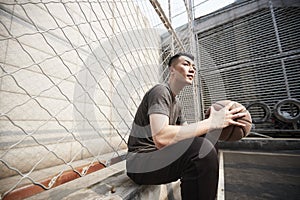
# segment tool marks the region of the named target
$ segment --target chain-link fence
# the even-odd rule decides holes
[[[162,1],[110,0],[95,1],[91,0],[74,0],[52,1],[44,0],[20,1],[1,1],[0,6],[0,41],[1,45],[0,72],[0,182],[1,198],[6,198],[25,185],[35,185],[40,191],[54,187],[60,183],[60,178],[67,172],[73,172],[75,177],[83,176],[92,171],[112,164],[115,158],[124,155],[128,136],[135,111],[145,91],[156,83],[165,81],[167,75],[165,64],[169,57],[178,51],[194,52],[191,5],[190,1],[167,2]],[[185,96],[183,91],[181,98],[188,98],[186,107],[198,101],[196,97]],[[191,113],[185,110],[189,120],[195,120],[197,113],[194,108]],[[174,24],[188,26],[179,35]],[[184,8],[184,12],[176,13],[177,8]],[[196,92],[195,85],[186,89]]]

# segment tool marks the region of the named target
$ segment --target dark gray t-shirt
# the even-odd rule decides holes
[[[181,107],[177,99],[173,96],[168,84],[158,84],[151,89],[146,93],[139,106],[137,111],[129,138],[128,143],[128,152],[137,152],[142,153],[151,152],[157,150],[154,143],[151,132],[150,126],[149,115],[154,113],[159,114],[167,115],[169,118],[169,125],[182,125],[185,121],[183,117]]]

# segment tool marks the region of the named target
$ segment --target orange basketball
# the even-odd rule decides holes
[[[219,140],[226,141],[236,141],[242,139],[242,138],[247,136],[250,132],[252,124],[252,121],[250,113],[247,110],[243,112],[245,112],[247,113],[244,117],[238,118],[234,120],[243,123],[247,125],[245,127],[234,125],[230,125],[222,130],[220,135]],[[218,111],[225,107],[230,101],[228,100],[222,100],[224,101],[219,101],[215,103],[212,105],[216,111]],[[212,108],[210,108],[206,111],[205,116],[205,118],[208,118],[210,114],[210,109]],[[231,109],[238,107],[240,104],[237,102],[234,103]]]

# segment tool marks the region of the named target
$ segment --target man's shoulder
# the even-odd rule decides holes
[[[161,83],[157,84],[151,88],[148,92],[148,93],[157,94],[165,93],[168,94],[170,90],[169,91],[169,86],[165,83]]]

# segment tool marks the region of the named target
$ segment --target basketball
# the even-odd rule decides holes
[[[237,141],[247,136],[250,132],[252,124],[252,121],[250,113],[246,110],[244,112],[248,113],[244,116],[240,118],[234,120],[245,124],[247,125],[245,127],[234,125],[230,125],[225,128],[223,128],[220,135],[219,140],[226,141]],[[225,107],[231,101],[227,100],[222,100],[224,101],[219,101],[217,102],[212,105],[216,111],[218,111]],[[208,118],[210,116],[210,112],[211,108],[210,108],[206,111],[205,116],[205,118]],[[232,107],[231,109],[233,109],[241,105],[240,103],[236,102],[235,102]]]

